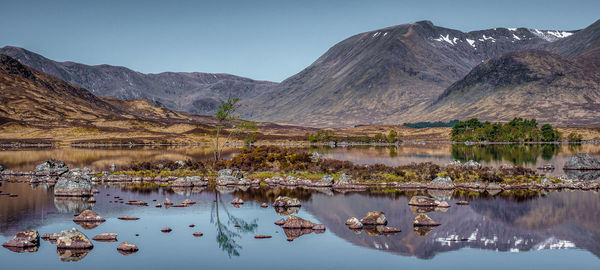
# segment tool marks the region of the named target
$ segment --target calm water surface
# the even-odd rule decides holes
[[[16,253],[0,247],[0,260],[4,268],[85,269],[121,268],[148,269],[166,268],[245,269],[372,269],[376,267],[415,269],[562,269],[575,266],[581,269],[597,269],[600,265],[600,195],[595,192],[570,191],[514,195],[509,193],[474,195],[444,192],[433,192],[424,194],[448,200],[452,206],[446,212],[436,211],[427,214],[443,225],[428,231],[413,231],[412,218],[417,215],[407,204],[412,194],[401,193],[385,194],[374,192],[350,193],[346,194],[302,189],[195,190],[148,189],[142,190],[112,186],[100,186],[96,204],[54,199],[51,187],[3,181],[0,190],[4,193],[19,194],[15,199],[0,195],[0,242],[9,241],[17,231],[36,228],[42,235],[76,227],[90,238],[101,233],[119,233],[119,242],[111,243],[94,242],[94,250],[80,257],[59,256],[55,246],[43,240],[37,253]],[[426,161],[442,164],[455,159],[474,159],[489,164],[518,164],[533,167],[550,162],[559,168],[571,153],[584,152],[597,156],[600,149],[593,145],[584,145],[579,148],[559,147],[550,151],[542,148],[516,149],[454,148],[450,145],[415,145],[396,148],[353,148],[313,149],[328,156],[366,164],[381,163],[392,165]],[[123,166],[135,160],[192,159],[210,158],[210,148],[167,148],[81,149],[77,148],[10,150],[0,152],[0,163],[11,169],[29,170],[41,161],[51,157],[63,160],[73,167],[86,166],[104,170],[113,162]],[[286,232],[272,223],[285,215],[276,213],[272,207],[264,209],[259,206],[262,202],[270,203],[279,195],[287,195],[301,199],[302,207],[295,215],[326,226],[326,233],[309,233],[288,243]],[[372,209],[385,212],[390,225],[402,229],[401,233],[389,236],[378,235],[365,231],[358,233],[347,229],[343,222],[350,216],[360,217]],[[115,195],[125,200],[138,199],[151,203],[154,198],[160,203],[167,197],[177,203],[189,198],[199,203],[185,208],[138,207],[112,202]],[[74,214],[89,207],[108,220],[93,229],[85,229],[71,221]],[[122,240],[136,244],[141,251],[129,256],[123,256],[116,251],[116,247]],[[246,202],[241,208],[235,208],[229,202],[236,197],[242,197]],[[124,215],[140,217],[139,221],[121,221],[116,218]],[[453,203],[461,199],[471,200],[470,206],[458,206]],[[269,234],[274,238],[259,240],[252,238],[256,234]],[[160,232],[164,226],[174,230],[167,234]],[[204,233],[203,237],[193,237],[192,233],[198,231]],[[236,155],[232,149],[227,155]]]

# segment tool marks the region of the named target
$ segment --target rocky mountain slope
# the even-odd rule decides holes
[[[505,121],[515,117],[525,117],[536,118],[542,121],[563,125],[599,125],[600,121],[597,116],[600,111],[600,49],[598,45],[600,41],[600,21],[599,21],[567,38],[539,47],[550,51],[533,50],[506,54],[480,64],[460,80],[451,85],[436,101],[420,115],[425,119],[466,119],[472,117],[493,121]]]
[[[212,117],[194,115],[187,113],[174,111],[147,100],[139,99],[126,101],[113,98],[105,98],[97,97],[85,89],[71,84],[60,79],[31,68],[10,57],[0,54],[0,140],[7,139],[11,141],[33,139],[37,142],[42,141],[60,141],[68,137],[78,139],[103,139],[119,137],[130,141],[134,138],[144,137],[153,140],[164,137],[172,138],[181,137],[179,133],[187,133],[196,137],[205,135],[214,121]]]
[[[229,97],[244,97],[244,101],[249,101],[255,96],[275,86],[275,82],[257,81],[227,74],[192,73],[178,72],[167,72],[156,74],[145,74],[128,69],[124,67],[105,65],[92,66],[71,62],[57,62],[46,58],[38,54],[16,47],[7,46],[0,49],[0,54],[4,54],[18,60],[22,63],[40,71],[57,77],[71,83],[87,89],[94,95],[104,97],[115,97],[121,99],[130,99],[145,98],[163,104],[168,108],[198,114],[213,115],[221,101]]]
[[[536,48],[571,35],[573,32],[538,30],[519,28],[512,29],[502,28],[466,32],[435,26],[429,20],[387,28],[355,35],[335,45],[309,67],[281,83],[275,92],[267,92],[261,96],[267,107],[255,118],[264,121],[284,121],[319,126],[324,125],[331,126],[365,124],[397,123],[419,121],[417,115],[443,92],[450,85],[464,76],[475,66],[488,59],[510,52]]]
[[[445,120],[456,119],[467,119],[473,117],[493,121],[507,121],[515,117],[535,118],[542,122],[571,125],[596,125],[600,123],[597,115],[600,109],[600,74],[586,70],[582,64],[549,52],[535,50],[511,53],[492,59],[475,67],[471,72],[462,79],[450,86],[428,110],[424,118]]]

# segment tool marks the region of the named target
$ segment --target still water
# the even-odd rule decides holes
[[[378,192],[340,193],[300,189],[194,190],[158,188],[140,190],[132,187],[99,186],[95,204],[54,199],[51,187],[5,181],[25,178],[5,178],[0,187],[1,193],[14,193],[19,197],[0,196],[0,242],[8,241],[17,232],[32,228],[42,233],[55,233],[75,227],[91,238],[99,233],[118,233],[119,242],[109,243],[95,242],[91,252],[76,257],[59,256],[54,244],[43,241],[38,251],[30,253],[16,253],[0,247],[0,258],[3,268],[44,269],[105,269],[110,268],[157,269],[174,267],[216,269],[369,269],[380,267],[415,269],[563,269],[569,267],[597,270],[600,265],[600,194],[590,191],[569,191],[516,194],[505,192],[496,195],[443,192],[420,193],[447,200],[452,208],[427,214],[442,225],[429,230],[414,231],[411,219],[417,215],[407,204],[413,193],[382,193]],[[572,153],[586,152],[597,157],[600,150],[596,145],[584,145],[579,148],[559,147],[550,151],[542,148],[506,149],[457,148],[450,145],[415,145],[396,148],[355,148],[311,149],[327,156],[366,164],[379,163],[394,165],[426,161],[443,164],[455,159],[475,159],[487,164],[516,164],[534,168],[541,164],[552,163],[559,169]],[[72,167],[87,166],[96,169],[105,169],[114,162],[122,167],[135,160],[192,159],[210,158],[210,149],[172,147],[168,148],[150,148],[84,149],[80,148],[9,150],[0,152],[0,163],[9,169],[28,170],[51,156],[65,161]],[[303,205],[295,215],[326,226],[326,232],[305,234],[289,243],[285,230],[272,223],[284,216],[271,208],[260,208],[260,202],[272,203],[279,194],[299,198]],[[343,224],[351,216],[361,217],[371,210],[384,211],[390,225],[403,231],[394,235],[376,235],[370,231],[354,232]],[[72,222],[73,215],[87,208],[92,209],[108,220],[94,228],[86,229]],[[162,202],[167,198],[176,203],[189,198],[198,204],[183,208],[155,208],[152,201]],[[141,250],[133,255],[123,256],[115,248],[122,240],[136,244]],[[151,206],[141,207],[115,203],[114,196],[147,201]],[[230,203],[237,196],[247,201],[239,208],[233,207]],[[139,216],[137,221],[118,221],[119,216]],[[454,202],[466,199],[470,201],[469,206],[457,206]],[[253,239],[256,234],[273,235],[271,239]],[[161,233],[163,227],[173,228],[172,233]],[[203,237],[193,237],[192,232],[203,232]],[[235,155],[236,150],[230,150],[227,155]]]

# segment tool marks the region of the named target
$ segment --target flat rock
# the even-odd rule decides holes
[[[123,220],[138,220],[141,218],[135,217],[124,216],[122,217],[118,217],[118,219]]]
[[[272,238],[272,236],[268,235],[255,235],[254,238],[257,239],[263,239]]]
[[[92,238],[94,241],[107,242],[116,242],[118,234],[116,233],[104,233],[95,236]]]
[[[194,232],[193,235],[195,237],[199,237],[203,236],[203,233],[199,232]]]
[[[164,228],[163,229],[162,227],[161,232],[166,233],[168,233],[172,231],[172,229],[167,227]]]

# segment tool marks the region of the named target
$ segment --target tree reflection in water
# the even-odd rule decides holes
[[[558,154],[560,149],[560,145],[552,144],[535,144],[527,145],[517,144],[485,145],[467,145],[457,144],[452,146],[451,154],[453,158],[462,162],[473,160],[479,162],[484,161],[489,163],[491,161],[507,161],[515,165],[536,164],[538,157],[540,157],[546,161],[550,161],[554,155]]]
[[[234,216],[229,212],[218,191],[215,191],[215,199],[213,202],[211,209],[211,223],[215,225],[217,229],[217,235],[216,239],[221,249],[227,253],[229,257],[234,256],[240,256],[239,250],[243,247],[235,241],[242,236],[240,233],[250,233],[255,232],[258,226],[257,219],[248,222],[240,218]],[[227,222],[226,224],[222,222],[220,209],[221,207],[227,218]],[[237,232],[230,228],[230,226],[237,228]]]

